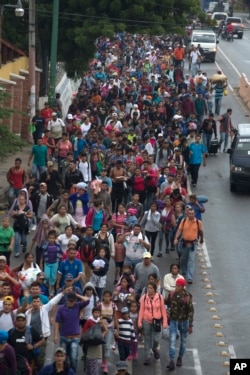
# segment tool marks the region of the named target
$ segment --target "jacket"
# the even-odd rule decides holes
[[[39,375],[55,375],[57,374],[56,370],[55,365],[54,363],[50,364],[49,364],[45,366],[39,371]],[[72,368],[67,368],[66,374],[69,375],[75,375],[75,373]]]
[[[152,323],[153,319],[162,319],[162,323],[164,328],[168,327],[167,320],[167,316],[163,298],[159,293],[155,293],[154,298],[150,298],[148,294],[143,295],[140,299],[140,307],[138,319],[138,327],[142,326],[142,321],[144,320],[148,322],[148,323]]]
[[[175,291],[169,294],[166,300],[167,305],[170,310],[170,314],[169,316],[170,320],[181,322],[189,320],[189,326],[193,326],[193,320],[194,310],[192,300],[192,296],[188,291],[184,289],[183,292],[178,293],[176,292]]]
[[[40,202],[41,196],[41,194],[38,190],[31,199],[33,207],[33,210],[34,212],[36,216],[37,214]],[[47,210],[53,202],[53,196],[47,193],[46,208]]]
[[[49,318],[48,312],[49,313],[54,305],[58,304],[62,297],[63,297],[63,293],[61,292],[53,298],[46,304],[41,306],[40,309],[40,314],[42,330],[42,334],[45,338],[50,336],[51,334]],[[32,312],[32,309],[28,309],[26,312],[27,321],[27,325],[30,325]]]
[[[87,215],[89,209],[88,207],[89,197],[87,192],[83,193],[85,194],[79,195],[79,193],[75,193],[71,195],[70,194],[69,200],[72,204],[75,212],[76,208],[76,204],[79,199],[82,203],[83,213],[85,215]]]

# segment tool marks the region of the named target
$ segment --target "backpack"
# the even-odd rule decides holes
[[[89,241],[87,241],[85,237],[84,237],[79,240],[79,242],[78,249],[80,253],[80,255],[81,261],[89,263],[93,261],[96,251],[95,252],[96,245],[95,238],[93,238]]]

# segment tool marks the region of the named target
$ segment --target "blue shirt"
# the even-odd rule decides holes
[[[202,154],[206,152],[206,148],[203,144],[194,142],[196,143],[192,143],[189,147],[189,151],[193,152],[192,153],[190,156],[189,160],[190,164],[201,164],[202,162]]]
[[[99,231],[103,221],[103,212],[101,209],[98,213],[97,210],[94,215],[93,222],[93,230],[95,231]]]
[[[72,262],[69,261],[69,259],[67,259],[59,263],[58,273],[62,275],[62,278],[60,284],[61,288],[65,283],[65,275],[69,273],[73,275],[73,279],[74,278],[78,277],[79,273],[83,273],[83,271],[82,264],[80,260],[76,259]],[[82,286],[80,280],[73,284],[81,289],[79,290],[82,290]]]
[[[202,220],[202,213],[200,211],[199,207],[195,204],[189,202],[188,205],[192,206],[192,208],[193,208],[195,212],[195,216],[197,220]],[[204,208],[203,204],[201,203],[198,204]]]

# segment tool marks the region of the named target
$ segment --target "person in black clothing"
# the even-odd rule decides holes
[[[217,140],[217,133],[216,122],[214,119],[214,114],[210,112],[208,118],[205,118],[203,121],[200,131],[202,134],[203,143],[207,149],[207,152],[209,152],[213,132],[215,137]]]
[[[69,165],[69,169],[66,173],[65,178],[65,189],[67,189],[71,193],[75,192],[75,190],[74,185],[75,185],[80,182],[83,182],[84,180],[82,173],[77,169],[76,168],[76,161],[72,160]]]
[[[16,317],[15,323],[15,327],[8,331],[9,335],[8,342],[14,349],[16,354],[17,360],[17,368],[19,361],[19,356],[26,358],[30,365],[31,365],[35,357],[34,351],[43,345],[44,345],[44,338],[32,327],[26,327],[26,315],[23,313],[18,313]]]
[[[37,139],[42,137],[43,134],[45,129],[45,120],[43,116],[41,116],[41,113],[39,109],[36,110],[36,114],[32,119],[32,123],[35,127],[35,130],[32,134],[34,142],[34,144],[37,144]]]
[[[41,182],[45,182],[47,185],[47,189],[49,194],[55,199],[60,195],[60,189],[62,188],[63,184],[59,174],[53,167],[54,165],[52,161],[48,161],[47,166],[47,171],[45,171],[41,174],[40,181]]]
[[[45,182],[41,182],[39,186],[39,191],[36,191],[32,197],[31,195],[31,200],[33,207],[33,211],[36,217],[37,222],[37,226],[38,225],[42,217],[53,202],[53,196],[48,193],[47,190],[47,185]]]

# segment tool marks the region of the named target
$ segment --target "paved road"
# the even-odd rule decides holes
[[[229,357],[219,355],[223,351],[234,356],[234,350],[238,358],[249,357],[248,338],[250,334],[250,328],[248,322],[250,304],[247,292],[250,279],[248,268],[248,251],[249,247],[248,234],[248,223],[250,203],[248,189],[232,195],[229,190],[229,166],[227,154],[220,154],[214,157],[209,157],[207,167],[201,169],[199,181],[196,191],[209,197],[204,216],[204,223],[206,242],[209,258],[207,256],[206,249],[201,250],[197,259],[197,272],[195,282],[190,290],[194,297],[195,309],[195,318],[194,333],[188,339],[188,349],[184,359],[184,366],[175,372],[181,375],[223,375],[229,371],[227,366],[223,366],[223,362],[229,361]],[[166,374],[165,366],[168,361],[167,348],[167,342],[161,341],[161,361],[156,361],[149,367],[143,366],[143,348],[139,349],[139,359],[133,363],[133,374],[138,374],[142,372],[146,375],[152,374],[159,375]],[[229,107],[233,108],[233,123],[246,121],[245,114],[231,91],[229,96],[223,99],[222,112]],[[241,70],[246,66],[239,66],[238,55],[239,46],[245,43],[245,38],[241,41],[236,39],[232,45],[226,44],[220,44],[225,54],[230,56],[232,63]],[[238,83],[237,77],[230,73],[228,61],[219,50],[217,58],[220,67],[232,80],[232,87]],[[155,262],[159,267],[162,275],[169,271],[169,266],[175,259],[175,254],[173,253],[160,259],[156,258]],[[202,69],[210,75],[217,71],[216,64],[203,64]],[[111,267],[108,288],[112,288],[113,274],[113,267]],[[53,351],[53,345],[51,342],[46,356],[48,361]],[[216,345],[222,340],[230,346],[223,347]],[[112,362],[118,360],[117,351],[112,356]],[[110,366],[110,375],[115,373],[114,366]],[[221,320],[212,320],[213,315],[217,315]],[[82,365],[80,361],[78,373],[82,373]],[[222,333],[225,337],[215,337],[218,332]],[[222,328],[215,328],[214,324],[221,324]],[[17,264],[18,260],[14,259],[13,264]],[[212,293],[211,297],[206,293]],[[211,308],[218,311],[210,311]],[[212,289],[208,289],[210,285]]]

